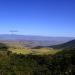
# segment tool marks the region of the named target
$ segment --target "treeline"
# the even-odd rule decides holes
[[[16,54],[11,53],[13,52],[8,51],[4,51],[2,52],[1,50],[0,55],[0,75],[74,75],[75,73],[75,49],[70,49],[72,50],[64,50],[57,54],[53,55],[45,55],[47,56],[43,55],[45,56],[39,55],[26,55],[18,54],[20,55]]]

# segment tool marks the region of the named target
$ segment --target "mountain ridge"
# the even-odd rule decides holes
[[[62,44],[51,46],[52,48],[63,49],[68,49],[75,48],[75,39],[73,40],[72,40],[68,42]]]

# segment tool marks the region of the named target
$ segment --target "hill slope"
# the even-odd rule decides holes
[[[75,40],[71,40],[73,41],[69,41],[69,42],[58,45],[50,46],[53,48],[62,49],[66,48],[70,49],[75,48]]]

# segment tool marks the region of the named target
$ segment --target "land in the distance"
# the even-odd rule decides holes
[[[55,38],[43,37],[31,37],[33,38],[29,37],[28,39],[24,38],[21,38],[26,36],[14,35],[0,35],[0,74],[3,75],[74,75],[75,73],[75,39],[70,37],[68,38],[67,36],[66,38],[62,37],[59,39],[59,37],[57,38],[53,37]]]

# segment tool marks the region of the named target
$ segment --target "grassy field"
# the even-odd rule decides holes
[[[25,54],[23,55],[27,54],[38,55],[47,55],[51,54],[51,55],[55,54],[60,51],[62,50],[58,50],[51,48],[33,48],[35,49],[25,47],[21,44],[17,42],[3,42],[2,44],[1,42],[1,47],[7,47],[5,48],[13,53],[20,54]],[[3,51],[3,48],[2,49]]]
[[[26,54],[39,55],[45,55],[52,54],[50,55],[55,54],[58,52],[62,50],[59,50],[51,49],[47,48],[35,49],[23,48],[10,48],[7,50],[12,51],[12,53],[22,54]]]
[[[16,49],[12,48],[7,49],[10,51],[12,51],[12,53],[21,54],[31,54],[33,52],[29,49],[25,48],[14,48]]]

